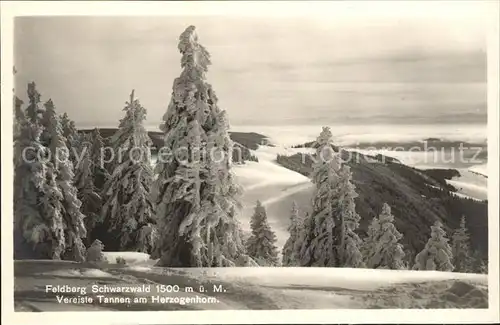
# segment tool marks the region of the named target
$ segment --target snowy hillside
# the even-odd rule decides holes
[[[266,208],[269,221],[278,238],[277,245],[281,249],[289,235],[287,230],[292,202],[296,201],[300,207],[310,207],[314,186],[307,177],[277,163],[276,158],[277,154],[290,156],[299,153],[309,154],[314,149],[308,148],[292,148],[276,145],[272,146],[261,146],[256,150],[251,151],[258,157],[259,162],[248,162],[243,165],[236,166],[234,170],[244,189],[243,202],[244,208],[240,216],[240,220],[244,229],[249,231],[249,221],[254,209],[256,200],[260,200]],[[412,194],[406,183],[420,174],[422,178],[424,175],[412,169],[402,170],[400,174],[395,164],[392,169],[388,169],[383,166],[353,164],[352,168],[355,172],[354,179],[360,184],[379,182],[381,186],[390,186],[387,190],[402,186],[401,190],[408,196]],[[454,196],[483,200],[487,198],[487,178],[466,169],[459,169],[460,176],[447,181],[458,189]],[[426,222],[432,210],[427,209],[407,220],[399,221],[398,227],[404,230],[408,238],[416,236],[422,231],[417,219]],[[360,193],[367,197],[359,202],[369,201],[367,208],[380,203],[376,197],[383,191],[373,192],[370,187],[364,186],[360,188]],[[422,197],[431,197],[436,194],[421,188],[418,182],[411,184],[411,188],[415,193],[415,198],[422,200]],[[443,180],[443,184],[433,185],[426,183],[427,187],[438,189],[446,184]],[[415,205],[418,209],[429,204],[428,200],[424,200],[420,203]],[[407,159],[403,156],[398,156],[407,165],[412,166],[412,161]],[[473,233],[474,240],[485,237],[480,233]],[[480,222],[474,229],[482,229],[482,221],[476,218],[475,222]],[[362,153],[373,155],[380,152],[362,151]],[[402,218],[410,211],[403,210]],[[359,210],[364,214],[371,214],[371,212]],[[394,200],[394,194],[389,194],[390,199]],[[410,228],[408,227],[416,222],[416,227]],[[390,185],[392,181],[399,185]],[[357,207],[362,209],[362,204]],[[363,220],[362,225],[367,222]]]
[[[465,196],[480,200],[486,200],[488,197],[487,182],[488,178],[469,169],[459,169],[460,175],[459,177],[455,177],[451,180],[447,180],[448,183],[456,188],[457,188],[457,193],[461,194]]]
[[[266,209],[270,225],[276,233],[278,239],[277,243],[279,250],[283,246],[289,235],[287,229],[289,222],[289,212],[291,208],[293,200],[297,198],[300,200],[305,196],[300,194],[309,191],[313,186],[309,178],[284,167],[276,163],[276,155],[285,153],[290,154],[296,153],[297,149],[287,149],[280,147],[262,146],[253,152],[259,160],[259,162],[247,162],[243,165],[235,166],[234,170],[239,182],[244,187],[243,206],[243,212],[241,210],[240,221],[244,230],[249,231],[250,223],[250,219],[257,200],[260,200]],[[302,206],[307,206],[311,203],[307,200],[306,202],[297,202],[302,204]]]
[[[457,196],[479,200],[487,200],[487,164],[483,164],[481,165],[476,165],[466,168],[455,168],[460,172],[461,176],[446,181],[457,189]],[[380,150],[364,150],[356,149],[357,152],[368,155],[373,155],[380,154],[397,159],[406,165],[420,169],[449,168],[446,164],[433,162],[435,156],[430,152],[414,152],[402,151]]]
[[[57,261],[15,261],[15,311],[39,311],[172,310],[235,309],[325,309],[348,308],[488,308],[487,275],[453,273],[429,271],[404,271],[334,268],[251,268],[173,269],[154,267],[151,260],[133,265],[120,265],[114,264],[96,265]],[[91,289],[104,287],[149,288],[150,292],[96,293]],[[77,293],[60,293],[46,292],[46,285],[79,287],[86,291]],[[159,292],[157,285],[178,285],[180,289],[178,293]],[[135,253],[121,252],[125,259],[138,261]],[[123,300],[104,303],[98,295]],[[57,295],[81,300],[58,302]],[[146,298],[142,303],[133,303],[134,296]],[[208,289],[204,292],[198,292],[201,285]],[[186,287],[195,288],[191,293]],[[166,299],[159,303],[159,297]]]

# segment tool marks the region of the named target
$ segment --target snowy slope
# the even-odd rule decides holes
[[[487,182],[488,178],[469,169],[458,169],[461,176],[455,177],[451,180],[447,180],[448,183],[456,188],[457,188],[457,193],[460,195],[480,200],[486,200],[488,197]]]
[[[483,175],[487,177],[488,176],[488,172],[487,163],[486,164],[476,165],[469,168],[470,171],[475,173],[478,174]]]
[[[309,178],[286,168],[280,165],[275,162],[277,154],[293,154],[297,152],[297,149],[289,149],[277,146],[278,147],[261,146],[258,150],[252,151],[258,158],[260,162],[247,162],[243,165],[235,166],[233,170],[244,190],[242,201],[244,207],[240,215],[239,219],[244,230],[250,231],[250,220],[257,200],[260,200],[266,208],[269,222],[272,228],[276,233],[278,240],[277,244],[280,250],[284,244],[288,237],[289,212],[295,195],[299,194],[312,188],[312,184]],[[311,202],[303,202],[308,205]]]

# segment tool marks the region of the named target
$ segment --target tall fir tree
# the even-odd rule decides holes
[[[43,110],[40,106],[41,104],[41,94],[37,91],[35,82],[28,83],[28,89],[27,91],[29,102],[25,115],[29,122],[36,124],[40,124],[41,122]]]
[[[466,226],[466,220],[465,216],[462,216],[459,228],[455,230],[452,236],[451,246],[452,248],[454,271],[464,273],[469,272],[473,272],[473,264],[471,251],[470,246],[470,240],[467,227]]]
[[[66,145],[69,150],[69,157],[73,164],[75,168],[78,168],[77,164],[78,150],[81,146],[80,142],[81,140],[75,125],[75,122],[70,119],[66,112],[59,117],[61,122],[62,134],[66,141]]]
[[[258,200],[250,223],[251,229],[251,235],[247,242],[247,251],[249,256],[261,266],[278,266],[279,262],[278,251],[276,245],[277,239],[268,222],[267,214],[265,208]]]
[[[431,228],[431,236],[422,251],[415,256],[415,263],[413,267],[414,270],[427,270],[448,271],[452,271],[454,267],[452,263],[453,256],[451,247],[448,243],[448,240],[446,236],[446,232],[442,229],[442,224],[437,220]]]
[[[51,194],[58,195],[47,191],[47,176],[52,179],[53,175],[48,175],[47,171],[50,167],[46,162],[47,150],[40,142],[40,136],[42,132],[42,125],[25,120],[20,123],[19,134],[14,149],[14,166],[15,170],[14,187],[14,255],[15,259],[34,258],[42,258],[46,259],[59,258],[58,251],[51,252],[52,242],[59,242],[57,229],[53,231],[50,212],[54,215],[54,211],[40,208],[47,206],[42,201],[50,202]]]
[[[399,243],[403,236],[399,233],[394,224],[394,217],[391,212],[390,206],[386,203],[384,203],[381,214],[373,220],[369,228],[367,240],[365,241],[366,249],[363,255],[364,255],[366,267],[375,269],[379,268],[396,270],[405,268],[405,264],[403,260],[405,254],[403,250],[403,246]]]
[[[103,223],[109,227],[109,237],[101,239],[107,248],[113,250],[131,250],[151,253],[156,232],[153,204],[151,198],[151,189],[153,178],[153,172],[150,159],[150,151],[151,141],[143,124],[146,117],[146,110],[134,96],[133,90],[124,109],[126,115],[120,122],[118,130],[111,139],[111,145],[116,155],[113,169],[113,173],[104,186],[103,194],[105,199],[102,209]]]
[[[74,206],[78,207],[78,202],[72,200],[74,192],[67,180],[72,178],[71,171],[65,168],[64,155],[64,148],[58,148],[58,122],[56,118],[52,119],[42,118],[42,113],[47,116],[55,112],[52,101],[47,102],[45,112],[39,108],[40,96],[33,82],[28,87],[28,96],[30,100],[30,104],[26,110],[26,119],[21,119],[19,136],[15,144],[14,216],[15,248],[15,258],[70,259],[82,261],[85,248],[78,245],[80,230],[84,233],[86,229],[80,227],[81,215],[74,211]],[[44,145],[41,140],[43,129],[52,131],[51,142]],[[51,123],[42,126],[42,121]],[[53,154],[57,151],[59,159]]]
[[[182,55],[181,63],[182,71],[180,77],[176,78],[173,85],[172,97],[161,127],[165,134],[164,139],[165,147],[170,149],[175,158],[165,158],[161,152],[156,169],[157,179],[156,183],[157,211],[160,237],[155,249],[155,254],[160,260],[159,265],[180,267],[191,266],[205,267],[216,266],[235,266],[246,251],[241,239],[240,225],[236,219],[236,213],[241,207],[239,202],[241,190],[235,181],[231,170],[233,145],[228,133],[228,123],[225,112],[217,106],[218,100],[211,86],[206,80],[210,56],[206,49],[198,43],[198,38],[194,26],[189,26],[180,36],[178,48]],[[184,157],[177,157],[180,152],[185,153]]]
[[[313,197],[313,212],[311,216],[314,226],[306,230],[313,232],[306,236],[306,248],[302,248],[301,264],[305,266],[360,267],[364,265],[359,247],[363,244],[355,231],[361,217],[356,213],[354,200],[357,196],[354,186],[351,181],[352,177],[349,166],[343,163],[340,156],[334,149],[332,133],[328,127],[324,127],[316,142],[317,146],[313,170],[312,179],[316,187]]]
[[[377,245],[377,240],[380,233],[380,222],[378,216],[374,216],[371,221],[368,227],[367,232],[367,236],[364,238],[363,243],[361,247],[361,251],[367,267],[370,267],[368,262],[367,264],[367,257],[368,257],[373,248],[373,247]]]
[[[56,183],[63,195],[62,200],[65,238],[66,244],[65,259],[69,259],[77,261],[85,261],[86,249],[84,243],[87,233],[84,222],[85,216],[80,210],[82,204],[78,197],[77,189],[74,185],[74,170],[73,165],[69,158],[69,150],[66,145],[66,140],[62,134],[62,129],[60,121],[56,113],[55,106],[50,98],[45,104],[44,118],[43,119],[45,130],[45,140],[50,151],[51,161],[54,167],[56,176]]]
[[[95,186],[96,168],[95,163],[92,159],[90,151],[93,145],[91,134],[86,134],[81,137],[78,151],[80,151],[78,155],[80,160],[76,165],[75,180],[74,182],[78,192],[78,199],[82,202],[81,211],[86,216],[85,221],[85,226],[87,231],[86,246],[88,246],[92,244],[94,240],[93,231],[97,224],[102,222],[101,210],[102,206],[102,197],[99,189]]]
[[[114,169],[114,165],[116,157],[112,157],[108,150],[106,148],[107,143],[101,134],[99,129],[95,128],[89,135],[91,143],[89,150],[90,160],[91,160],[92,172],[94,176],[94,184],[98,191],[102,191],[106,182],[112,176],[110,175]],[[107,166],[106,164],[107,160],[111,162]],[[118,153],[113,152],[116,156]]]
[[[292,266],[296,265],[298,260],[296,247],[298,240],[299,227],[300,227],[299,223],[301,222],[298,208],[297,203],[293,200],[292,207],[290,213],[290,223],[288,228],[289,236],[283,247],[282,252],[282,266]]]
[[[340,214],[339,220],[342,227],[341,233],[344,233],[338,250],[340,266],[347,267],[358,268],[365,267],[362,254],[360,248],[362,245],[362,241],[357,234],[356,231],[359,226],[359,222],[361,218],[355,209],[355,200],[358,196],[355,190],[355,186],[352,182],[352,173],[349,166],[343,162],[339,174],[339,182],[337,186],[337,213]]]

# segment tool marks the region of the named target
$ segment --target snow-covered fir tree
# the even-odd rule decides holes
[[[312,179],[316,187],[313,197],[313,212],[311,216],[314,222],[312,229],[307,229],[311,232],[307,237],[306,247],[302,249],[301,258],[301,265],[308,266],[325,266],[362,267],[364,263],[359,248],[362,243],[355,231],[361,217],[356,213],[354,200],[357,196],[354,186],[351,181],[352,175],[349,166],[343,163],[339,154],[334,150],[332,133],[328,127],[324,127],[316,142],[317,146],[313,170]]]
[[[338,219],[340,219],[344,234],[343,240],[339,249],[338,248],[340,266],[356,268],[365,267],[362,254],[360,248],[362,245],[362,241],[355,231],[359,226],[359,222],[361,218],[355,210],[355,199],[358,195],[355,190],[355,186],[352,182],[352,173],[349,166],[346,164],[342,164],[339,174],[339,181],[337,189],[338,197],[337,209],[340,216]]]
[[[368,236],[364,244],[365,249],[363,250],[366,267],[375,269],[379,268],[388,269],[405,269],[405,264],[403,260],[405,255],[403,247],[399,242],[403,237],[401,233],[399,233],[394,224],[394,217],[391,212],[390,206],[386,203],[384,203],[381,214],[377,217],[374,218],[368,230]]]
[[[165,266],[195,266],[202,267],[239,265],[240,261],[249,259],[241,257],[245,254],[245,248],[241,238],[240,225],[235,218],[240,206],[239,202],[241,190],[235,181],[231,170],[233,145],[228,133],[228,123],[225,112],[217,106],[218,100],[211,86],[206,80],[210,56],[206,49],[200,44],[194,26],[189,26],[180,36],[178,48],[182,55],[181,63],[182,71],[180,77],[176,78],[173,85],[172,97],[161,127],[165,134],[164,145],[175,155],[171,160],[160,153],[156,171],[157,177],[156,185],[157,211],[160,238],[155,249],[155,255],[160,259],[159,264]],[[186,157],[175,157],[180,153],[184,153]]]
[[[452,236],[451,245],[452,249],[453,259],[454,271],[464,273],[469,272],[473,272],[473,264],[471,251],[470,246],[470,240],[467,227],[466,226],[466,220],[465,216],[462,216],[459,228],[455,230]]]
[[[297,251],[296,247],[298,239],[299,227],[300,227],[299,223],[301,222],[298,208],[297,203],[293,200],[292,207],[290,213],[290,223],[288,228],[289,236],[283,247],[282,252],[282,266],[295,266],[298,262]]]
[[[380,224],[378,216],[374,216],[371,221],[368,227],[367,232],[367,236],[364,238],[363,243],[361,247],[361,251],[367,267],[370,267],[368,262],[367,264],[367,257],[369,256],[370,252],[377,243],[377,240],[380,233]]]
[[[437,220],[431,228],[431,236],[422,251],[415,256],[415,263],[413,267],[414,270],[427,270],[448,271],[452,271],[454,267],[452,263],[453,256],[451,247],[448,243],[448,240],[446,236],[446,232],[442,229],[442,224]]]
[[[81,206],[81,202],[78,198],[77,188],[74,185],[74,172],[73,165],[69,158],[69,150],[66,145],[66,140],[62,134],[62,129],[60,121],[56,113],[54,103],[50,99],[45,104],[44,120],[43,120],[45,129],[44,134],[46,135],[44,139],[46,141],[51,154],[51,161],[55,169],[56,178],[56,182],[63,196],[62,200],[63,210],[64,228],[66,244],[65,259],[71,259],[77,261],[85,261],[86,248],[82,240],[85,240],[87,233],[84,222],[85,216],[80,210]]]
[[[81,243],[81,235],[85,236],[85,229],[81,227],[83,217],[78,211],[79,201],[73,200],[75,191],[71,184],[72,176],[72,170],[66,168],[64,157],[64,146],[59,147],[60,139],[64,145],[64,140],[58,138],[59,127],[52,101],[47,102],[44,115],[54,114],[53,119],[43,119],[47,124],[42,126],[42,111],[38,106],[40,99],[40,95],[36,90],[34,83],[29,83],[28,88],[28,95],[30,102],[25,115],[29,118],[21,119],[19,136],[15,144],[14,216],[15,253],[17,258],[72,259],[82,262],[85,249]],[[44,129],[51,130],[49,148],[43,145],[40,138]]]
[[[333,137],[329,127],[324,127],[316,142],[316,151],[315,160],[313,166],[312,180],[316,187],[313,196],[313,209],[311,227],[308,229],[311,233],[306,244],[308,255],[301,259],[309,266],[339,266],[337,249],[340,245],[344,233],[342,229],[340,220],[334,220],[340,215],[335,213],[335,191],[338,179],[338,172],[341,166],[341,160],[339,155],[337,155],[333,148]]]
[[[310,261],[312,260],[311,255],[313,251],[313,246],[309,244],[311,244],[314,238],[315,219],[310,216],[310,213],[306,213],[302,220],[301,227],[299,226],[297,229],[297,239],[295,247],[297,248],[297,266],[309,266]]]
[[[278,266],[279,262],[278,251],[276,245],[277,239],[268,222],[267,214],[265,208],[258,200],[250,223],[251,229],[251,235],[247,242],[247,249],[248,255],[254,259],[260,266]]]
[[[109,236],[102,239],[108,249],[113,250],[131,250],[151,253],[155,236],[155,220],[153,214],[153,204],[151,198],[151,189],[153,178],[153,172],[150,159],[150,151],[151,141],[143,124],[146,117],[146,110],[134,96],[133,90],[124,109],[126,115],[120,122],[118,130],[113,136],[110,141],[115,154],[115,161],[113,165],[113,173],[104,186],[103,195],[105,200],[102,209],[102,216],[103,222],[108,228]]]
[[[35,124],[41,123],[42,116],[43,110],[40,106],[41,104],[41,94],[37,91],[35,82],[28,83],[28,89],[27,91],[29,102],[25,115],[30,122]]]
[[[66,144],[69,150],[69,157],[73,164],[76,169],[77,163],[78,150],[80,146],[80,135],[79,135],[74,122],[69,117],[67,113],[63,113],[60,117],[62,132],[63,137],[66,139]]]
[[[98,191],[102,191],[106,182],[110,178],[110,174],[114,171],[110,166],[117,161],[110,156],[107,156],[107,154],[111,155],[109,150],[105,150],[106,142],[102,136],[99,129],[95,128],[88,136],[92,145],[90,146],[89,151],[92,169],[92,173],[94,176],[94,184]],[[111,161],[106,167],[106,161]],[[115,157],[119,154],[115,152]]]
[[[87,246],[94,240],[92,234],[93,231],[96,225],[102,222],[101,210],[102,206],[102,198],[99,189],[96,188],[94,180],[96,176],[95,172],[96,168],[95,163],[92,159],[91,154],[91,149],[93,145],[92,141],[92,137],[90,134],[82,135],[81,141],[79,144],[79,154],[80,160],[76,165],[75,178],[74,183],[78,192],[78,199],[82,202],[81,209],[82,213],[86,216],[85,221],[85,225],[87,232],[87,236],[86,240]]]
[[[48,175],[49,180],[53,180],[53,174],[46,175],[48,167],[45,159],[47,150],[40,142],[40,136],[42,132],[42,128],[40,124],[30,122],[26,120],[21,122],[19,134],[14,147],[14,166],[15,170],[14,183],[14,236],[15,258],[41,258],[48,259],[60,257],[59,249],[51,252],[52,243],[59,242],[57,228],[53,230],[50,213],[54,213],[41,201],[50,202],[52,197],[58,195],[56,191],[48,192],[50,186],[46,184]]]

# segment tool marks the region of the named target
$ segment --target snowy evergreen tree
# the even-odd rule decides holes
[[[298,261],[297,251],[296,247],[298,239],[299,227],[300,227],[299,222],[301,222],[298,207],[296,202],[294,200],[290,214],[290,223],[288,229],[289,233],[289,237],[285,243],[282,252],[282,266],[292,266],[297,265]]]
[[[97,224],[102,222],[101,212],[102,204],[102,198],[99,189],[96,188],[94,178],[95,180],[95,172],[96,168],[95,163],[91,158],[92,138],[90,135],[83,135],[81,141],[79,148],[81,160],[76,165],[75,180],[74,182],[78,192],[78,199],[82,202],[81,209],[82,213],[86,216],[85,221],[85,225],[87,232],[87,237],[86,242],[88,246],[93,240],[92,232]]]
[[[333,144],[332,133],[328,127],[324,127],[316,142],[317,146],[312,178],[316,188],[313,198],[313,213],[311,217],[314,221],[314,226],[306,244],[308,247],[302,250],[301,264],[308,266],[327,266],[360,267],[365,266],[359,248],[362,242],[355,231],[359,224],[360,216],[356,213],[354,199],[358,196],[351,181],[352,175],[349,166],[343,163],[339,153],[335,152]]]
[[[309,244],[313,243],[314,236],[315,220],[307,212],[302,220],[301,228],[298,224],[297,233],[298,238],[295,247],[297,247],[298,256],[297,262],[298,266],[310,266],[310,262],[312,261],[313,246]]]
[[[383,204],[381,215],[377,218],[375,217],[370,226],[368,232],[368,237],[364,244],[366,245],[366,249],[364,252],[365,263],[367,267],[375,269],[379,268],[390,269],[404,269],[405,265],[403,261],[405,254],[403,250],[403,247],[399,242],[403,236],[399,233],[394,224],[394,217],[391,212],[390,206],[386,203]]]
[[[55,232],[53,232],[49,213],[55,213],[56,206],[51,212],[49,203],[52,201],[52,197],[58,195],[56,191],[46,193],[53,184],[46,184],[47,178],[53,181],[53,173],[47,173],[48,166],[45,160],[47,149],[39,143],[42,129],[39,124],[31,123],[26,120],[20,126],[20,133],[14,149],[14,165],[15,169],[14,188],[14,222],[15,258],[43,258],[47,259],[60,257],[59,248],[51,253],[52,242],[59,242]],[[42,205],[42,199],[47,203]]]
[[[14,156],[15,160],[14,199],[14,219],[15,253],[19,258],[68,259],[79,261],[84,260],[85,248],[81,242],[81,238],[85,236],[85,229],[82,221],[84,216],[79,211],[79,202],[76,198],[76,191],[71,183],[73,177],[71,164],[67,164],[65,157],[67,153],[64,140],[61,136],[60,125],[56,115],[54,105],[50,99],[45,105],[45,110],[39,109],[40,95],[37,91],[34,83],[29,83],[28,88],[28,95],[30,102],[25,114],[26,118],[19,118],[20,123],[18,137],[15,143]],[[40,138],[45,133],[45,142]]]
[[[251,235],[247,242],[247,249],[248,255],[252,258],[261,266],[278,266],[279,262],[278,251],[276,245],[277,239],[268,222],[267,216],[265,208],[258,200],[250,223],[251,227]]]
[[[74,122],[69,117],[67,113],[65,113],[60,116],[62,131],[63,136],[66,140],[66,145],[69,150],[69,157],[73,164],[76,169],[77,167],[77,160],[78,150],[81,146],[80,141],[80,137],[77,130]]]
[[[77,190],[73,183],[74,179],[74,174],[73,165],[69,158],[69,150],[66,145],[66,140],[63,136],[60,121],[56,113],[54,103],[50,99],[45,104],[44,120],[45,132],[45,139],[51,154],[51,161],[55,170],[57,185],[63,195],[62,202],[64,211],[63,215],[65,236],[66,244],[65,259],[71,259],[77,261],[84,261],[86,252],[85,246],[83,242],[87,235],[87,233],[84,222],[85,216],[80,210],[82,202],[78,199]]]
[[[63,208],[61,203],[62,193],[56,183],[56,175],[53,164],[48,161],[50,151],[41,143],[40,139],[43,129],[41,123],[40,94],[36,91],[34,83],[29,83],[28,88],[28,96],[30,100],[30,105],[24,113],[21,107],[22,103],[16,96],[15,103],[15,110],[17,129],[17,133],[14,145],[14,250],[15,258],[27,258],[60,259],[66,247],[65,242],[64,225],[62,219]]]
[[[104,150],[106,143],[97,127],[90,133],[89,137],[91,144],[89,151],[92,169],[92,173],[94,176],[94,184],[98,191],[102,191],[105,184],[111,176],[110,174],[114,171],[110,166],[106,166],[105,161],[111,161],[109,165],[111,165],[116,162],[118,158],[112,159],[107,159],[111,157],[106,156],[106,154],[110,153],[106,150]],[[114,152],[115,155],[118,155],[118,152]]]
[[[120,122],[118,130],[111,139],[111,145],[116,155],[112,175],[106,183],[103,190],[104,200],[102,211],[103,223],[108,226],[109,236],[105,240],[105,246],[112,250],[131,250],[151,253],[155,233],[153,228],[155,223],[153,212],[153,204],[150,196],[153,177],[153,171],[151,165],[149,148],[152,143],[143,124],[146,117],[146,111],[134,96],[133,90],[124,109],[126,115]]]
[[[473,265],[470,247],[470,241],[468,231],[466,225],[466,221],[465,216],[462,216],[459,228],[455,230],[452,236],[452,243],[451,243],[453,258],[454,271],[464,273],[469,272],[473,272]]]
[[[211,62],[208,51],[200,44],[194,26],[190,26],[181,34],[178,48],[182,55],[181,63],[182,71],[180,77],[174,80],[172,97],[161,127],[165,134],[164,142],[174,155],[174,159],[166,158],[160,153],[156,171],[158,177],[156,182],[157,210],[160,237],[154,253],[160,258],[159,264],[165,266],[196,266],[201,267],[238,265],[239,261],[244,260],[245,248],[241,240],[240,226],[234,216],[240,207],[239,199],[241,190],[237,185],[231,172],[233,144],[228,134],[228,124],[225,112],[220,109],[217,104],[218,100],[211,86],[206,80],[206,73]],[[184,153],[184,157],[177,157],[180,152]]]
[[[442,228],[442,224],[437,220],[431,228],[431,236],[426,244],[424,249],[418,254],[415,259],[414,270],[427,270],[448,271],[452,271],[454,267],[452,264],[452,250],[448,242],[445,231]]]
[[[370,268],[369,264],[367,260],[369,255],[373,248],[377,245],[377,241],[380,234],[381,233],[380,228],[380,224],[378,216],[374,216],[368,227],[367,231],[367,235],[363,242],[361,249],[362,254],[364,258],[366,266]]]
[[[25,114],[28,119],[31,123],[40,124],[42,117],[43,109],[40,108],[41,102],[41,97],[40,93],[36,90],[36,86],[35,82],[28,83],[28,92],[29,104],[26,110]]]

